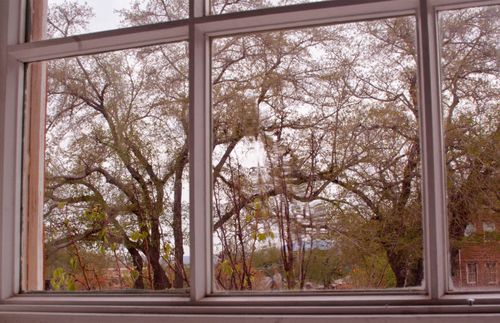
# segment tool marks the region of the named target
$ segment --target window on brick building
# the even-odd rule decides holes
[[[472,223],[468,223],[464,231],[464,235],[465,237],[469,237],[470,236],[476,232],[476,228],[474,224]]]
[[[485,275],[485,279],[486,283],[491,284],[496,284],[497,282],[497,272],[496,274],[497,269],[496,262],[486,262],[485,266],[486,268]]]
[[[470,262],[472,263],[467,263],[466,267],[467,273],[467,283],[470,284],[476,284],[478,279],[478,267],[476,262]]]
[[[483,226],[484,240],[486,241],[490,241],[495,240],[495,232],[496,230],[495,223],[491,222],[483,222]]]

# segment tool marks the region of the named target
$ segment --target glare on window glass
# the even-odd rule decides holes
[[[419,287],[423,278],[421,186],[415,35],[415,20],[412,16],[297,30],[271,32],[215,39],[212,48],[213,204],[213,283],[217,291],[234,290],[270,291],[372,289]]]
[[[500,129],[500,74],[498,62],[500,31],[500,6],[491,6],[440,12],[439,17],[442,46],[441,62],[442,72],[442,98],[445,162],[447,174],[447,195],[451,273],[454,289],[473,288],[491,288],[498,289],[500,285],[494,280],[489,265],[500,261],[500,202],[498,193],[500,189]]]
[[[47,61],[47,109],[45,121],[45,179],[43,209],[44,245],[43,249],[44,265],[43,277],[45,289],[53,291],[90,291],[140,289],[181,289],[189,287],[188,186],[188,149],[187,145],[188,117],[187,43],[175,43],[165,45]]]

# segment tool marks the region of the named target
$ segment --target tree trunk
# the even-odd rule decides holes
[[[173,287],[171,283],[167,277],[165,271],[162,267],[159,261],[160,255],[159,247],[154,246],[154,247],[150,246],[148,259],[149,259],[153,273],[153,289],[157,290],[161,290]]]
[[[422,282],[423,274],[423,264],[422,257],[413,262],[411,259],[408,259],[408,254],[407,250],[404,250],[400,252],[395,252],[387,251],[387,255],[389,263],[395,275],[396,279],[396,287],[407,287],[420,286]],[[387,247],[386,250],[390,250]]]
[[[144,289],[144,285],[143,268],[143,260],[140,254],[137,249],[131,247],[127,249],[132,256],[132,260],[136,271],[137,271],[138,275],[136,279],[134,281],[134,288],[137,289]]]

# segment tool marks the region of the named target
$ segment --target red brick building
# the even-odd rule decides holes
[[[458,253],[458,269],[455,273],[453,281],[455,288],[460,289],[476,288],[481,289],[496,289],[500,288],[500,226],[500,219],[497,215],[491,217],[478,219],[477,221],[468,224],[464,234],[464,238],[460,243],[460,247]]]

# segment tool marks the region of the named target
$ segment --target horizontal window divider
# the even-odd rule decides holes
[[[329,24],[351,22],[411,14],[415,14],[415,12],[418,7],[418,1],[414,0],[389,0],[375,3],[355,4],[343,7],[324,6],[324,8],[304,11],[300,10],[300,14],[296,11],[289,10],[277,13],[267,9],[261,11],[270,11],[270,13],[249,12],[235,14],[220,17],[216,16],[211,16],[198,19],[196,23],[199,29],[211,36],[222,36],[278,29],[282,29],[298,27],[304,28],[310,26],[324,25]]]
[[[288,5],[277,5],[273,7],[269,7],[224,13],[220,14],[207,14],[203,17],[205,21],[211,21],[224,19],[228,19],[249,17],[283,13],[287,13],[300,12],[301,14],[305,11],[311,10],[326,9],[334,7],[338,9],[344,7],[367,5],[390,1],[397,2],[418,2],[418,0],[328,0],[316,0],[316,2],[307,2]],[[207,2],[207,8],[209,5]]]
[[[352,307],[356,306],[360,308],[374,306],[403,306],[419,308],[430,306],[463,306],[467,304],[467,308],[488,305],[494,305],[498,312],[500,312],[500,300],[497,294],[472,293],[448,294],[439,299],[431,299],[426,293],[416,294],[366,294],[308,295],[275,295],[236,295],[232,294],[224,295],[210,295],[195,301],[186,296],[158,293],[154,295],[135,295],[119,294],[107,295],[85,294],[73,295],[69,293],[64,295],[56,295],[52,293],[42,294],[22,294],[14,296],[0,302],[0,311],[5,311],[7,306],[47,306],[51,305],[66,306],[122,306],[144,307],[165,306],[227,306],[250,307],[255,306],[278,307],[314,306],[320,308],[331,306],[338,308],[344,306]]]
[[[478,303],[496,304],[500,306],[500,296],[497,291],[467,291],[461,290],[463,291],[455,291],[449,292],[445,295],[439,299],[445,302],[466,299],[469,306],[471,300],[473,304]]]
[[[151,25],[108,31],[57,39],[52,39],[9,46],[8,49],[9,54],[18,60],[24,63],[74,56],[99,53],[140,47],[188,40],[188,20]]]
[[[164,295],[134,295],[134,296],[123,294],[101,296],[99,295],[57,295],[51,294],[41,295],[27,294],[25,295],[17,295],[0,302],[0,307],[6,305],[85,305],[126,306],[162,306],[184,304],[188,304],[190,301],[188,295],[183,296],[163,294]]]
[[[490,5],[499,4],[500,2],[499,0],[428,0],[430,5],[437,8],[438,10],[455,9],[462,9],[472,7],[476,7]]]
[[[126,305],[92,304],[83,302],[68,304],[8,304],[0,305],[0,313],[5,312],[85,313],[120,314],[197,314],[201,315],[216,314],[244,314],[249,315],[253,314],[270,315],[324,315],[339,314],[343,315],[356,314],[363,315],[378,314],[382,315],[407,314],[443,314],[498,313],[500,305],[478,305],[470,306],[443,304],[438,305],[422,303],[422,305],[408,304],[384,303],[364,305],[343,303],[338,305],[331,302],[326,303],[330,306],[321,306],[316,303],[312,305],[291,303],[262,301],[262,304],[243,302],[235,302],[231,304],[219,302],[210,304],[203,300],[196,303],[183,303],[175,304],[166,302],[149,306],[135,303],[134,306]]]

